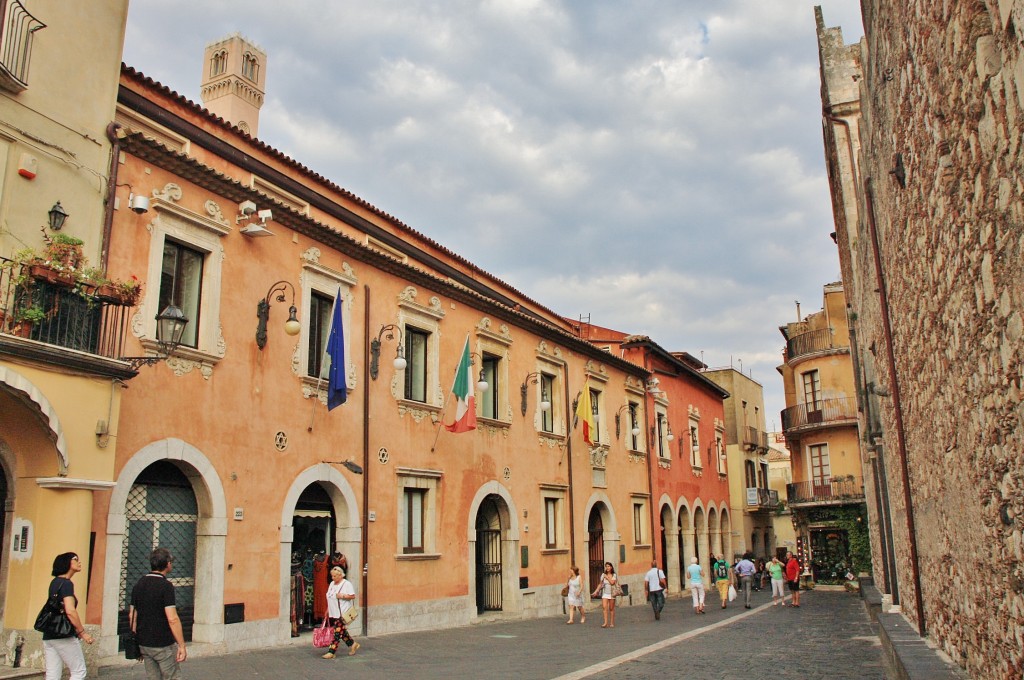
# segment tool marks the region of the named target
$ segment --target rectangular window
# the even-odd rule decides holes
[[[666,424],[665,415],[662,413],[658,413],[656,425],[657,433],[657,438],[658,454],[660,458],[668,458],[668,450],[666,444]]]
[[[717,459],[717,467],[720,474],[726,474],[726,458],[724,441],[721,435],[716,435],[715,446],[715,455]]]
[[[330,363],[329,358],[324,355],[329,332],[334,301],[330,298],[313,291],[310,296],[309,319],[308,357],[307,375],[315,377],[326,378]]]
[[[819,444],[809,446],[810,454],[812,478],[815,486],[820,486],[829,484],[831,476],[829,453],[827,444]]]
[[[159,313],[172,304],[180,308],[188,319],[182,338],[181,344],[188,347],[197,348],[199,334],[203,270],[205,254],[170,240],[164,240],[160,285],[158,300]]]
[[[496,420],[499,416],[499,363],[500,359],[493,355],[483,354],[481,374],[488,385],[488,389],[475,397],[481,403],[481,416]]]
[[[821,397],[820,392],[820,378],[818,370],[811,370],[802,375],[806,409],[810,412],[820,410],[820,401]]]
[[[541,411],[541,421],[542,431],[549,433],[554,433],[554,405],[553,401],[554,387],[554,377],[550,375],[542,373],[540,378],[541,390],[541,400],[546,401],[549,405],[549,409]]]
[[[629,435],[630,449],[634,451],[639,451],[639,437],[640,431],[638,417],[638,404],[634,402],[629,402],[628,410],[629,416]]]
[[[558,546],[557,525],[557,519],[558,499],[554,498],[545,498],[545,547],[552,550]]]
[[[691,460],[693,467],[701,468],[700,448],[698,426],[696,423],[691,421],[689,427],[689,436],[691,452]]]
[[[404,488],[405,535],[403,537],[403,553],[424,553],[424,503],[426,490],[419,488]]]
[[[410,326],[405,326],[405,348],[407,364],[405,371],[405,399],[426,403],[427,399],[427,376],[429,333]]]
[[[644,507],[643,503],[634,502],[633,507],[634,541],[636,546],[645,544],[643,532],[643,511]]]
[[[591,408],[595,425],[592,440],[595,444],[600,443],[601,422],[600,417],[600,398],[601,392],[590,388]]]

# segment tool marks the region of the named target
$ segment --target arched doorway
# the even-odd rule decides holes
[[[178,466],[166,459],[149,464],[135,479],[128,494],[125,509],[126,525],[121,547],[121,562],[118,603],[118,636],[128,633],[128,612],[132,589],[137,581],[150,571],[149,557],[154,548],[163,547],[169,550],[174,558],[173,569],[167,578],[175,587],[176,606],[186,641],[191,641],[195,617],[196,531],[199,514],[198,503],[190,481]]]
[[[332,500],[320,482],[313,482],[302,491],[296,504],[292,519],[293,533],[291,564],[292,587],[291,604],[292,632],[297,633],[303,629],[308,630],[321,621],[326,613],[326,592],[330,579],[329,570],[336,553],[334,539],[337,524]]]
[[[476,521],[476,593],[477,613],[481,614],[485,611],[501,611],[503,607],[502,550],[502,529],[499,503],[503,502],[501,498],[493,494],[485,497],[478,510]]]
[[[723,553],[728,556],[731,562],[734,553],[732,538],[731,519],[727,510],[723,509],[720,516],[721,540]]]
[[[689,509],[684,506],[680,509],[677,523],[678,527],[678,560],[681,583],[682,587],[689,564],[689,558],[693,556],[688,554],[686,542],[687,536],[692,536],[692,530],[690,522]]]
[[[591,510],[588,520],[588,542],[589,588],[593,590],[600,581],[603,572],[605,559],[604,546],[604,528],[599,506],[595,505]]]

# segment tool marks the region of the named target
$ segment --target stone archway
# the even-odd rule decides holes
[[[680,570],[680,559],[679,552],[680,546],[679,533],[672,507],[667,498],[662,501],[659,514],[661,534],[661,556],[660,565],[666,575],[669,586],[675,589],[681,590],[683,585],[682,575],[685,574],[685,570]]]
[[[354,490],[345,476],[330,464],[322,463],[310,467],[298,474],[287,491],[282,507],[280,526],[280,546],[279,557],[280,579],[278,628],[275,635],[282,639],[289,639],[291,634],[291,557],[293,550],[295,512],[304,491],[312,485],[318,485],[329,499],[333,512],[333,525],[334,535],[327,538],[334,550],[345,554],[349,564],[348,578],[357,588],[357,598],[366,604],[367,596],[359,580],[362,572],[360,568],[364,561],[361,550],[362,533],[359,511]],[[364,630],[368,629],[368,617],[362,617]]]
[[[121,547],[124,543],[128,525],[127,508],[135,481],[146,468],[159,461],[169,461],[187,478],[194,493],[197,508],[196,537],[193,642],[220,643],[224,639],[223,619],[225,540],[227,528],[226,506],[222,484],[211,462],[201,451],[179,439],[169,438],[149,444],[130,458],[120,472],[112,492],[108,512],[104,564],[104,587],[102,603],[102,622],[101,655],[116,656],[118,643],[117,631],[122,560]]]
[[[499,559],[501,565],[497,583],[500,590],[501,612],[520,612],[522,605],[520,595],[519,579],[520,569],[518,512],[510,494],[506,488],[495,480],[481,486],[469,506],[467,533],[468,550],[467,555],[468,581],[469,587],[474,590],[467,599],[470,619],[480,615],[475,589],[484,576],[480,571],[483,546],[478,543],[482,537],[478,530],[497,531],[498,549],[497,559],[486,563],[495,565]]]
[[[695,547],[695,538],[692,521],[689,508],[684,501],[677,510],[678,544],[678,567],[681,579],[685,579],[686,574],[692,558],[696,556]]]

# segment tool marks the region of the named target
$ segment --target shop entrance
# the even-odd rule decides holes
[[[329,571],[332,565],[340,562],[342,558],[335,551],[334,541],[336,522],[332,500],[321,484],[316,482],[307,486],[300,495],[293,513],[293,534],[291,564],[291,610],[292,634],[297,634],[302,630],[309,630],[321,622],[326,613],[326,594],[330,579]]]

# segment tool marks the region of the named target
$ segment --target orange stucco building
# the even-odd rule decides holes
[[[83,289],[53,289],[55,321],[70,315],[72,295],[95,303],[104,316],[87,317],[114,342],[70,347],[66,336],[15,337],[17,324],[0,324],[0,360],[21,366],[23,357],[44,357],[45,371],[27,365],[0,386],[6,537],[33,516],[43,539],[31,561],[0,562],[5,634],[17,633],[39,648],[28,615],[46,588],[38,573],[54,553],[68,548],[87,555],[80,610],[99,643],[91,649],[99,663],[117,663],[130,587],[147,569],[150,549],[165,545],[175,554],[173,580],[192,655],[284,644],[321,615],[326,566],[343,554],[362,609],[355,633],[374,634],[466,624],[481,616],[529,617],[561,613],[560,588],[575,563],[590,586],[603,561],[609,561],[636,592],[652,559],[661,560],[676,588],[684,559],[729,550],[728,484],[722,463],[723,394],[686,355],[668,353],[647,338],[619,334],[614,353],[578,327],[445,247],[248,134],[256,130],[267,56],[236,35],[209,48],[206,72],[241,82],[248,105],[234,108],[220,95],[214,114],[125,66],[121,71],[113,123],[102,134],[109,145],[104,196],[96,196],[96,219],[78,233],[106,278],[143,284],[139,298],[115,303]],[[474,361],[476,429],[456,435],[441,427],[455,416],[451,390],[456,367],[467,341]],[[589,446],[573,424],[577,399],[588,388],[597,427]],[[160,334],[157,316],[176,308],[187,320],[179,342]],[[341,366],[346,404],[326,409],[330,362]],[[324,353],[339,298],[345,356]],[[71,509],[65,522],[38,509],[47,493]],[[62,368],[78,391],[64,396],[50,381]],[[55,417],[74,435],[70,471]],[[0,300],[0,309],[14,316],[23,300],[18,294]],[[51,395],[26,410],[21,394]],[[86,364],[101,377],[90,382],[80,378]],[[245,126],[224,119],[240,110]]]

